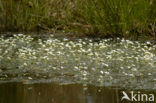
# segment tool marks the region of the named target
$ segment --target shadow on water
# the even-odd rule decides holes
[[[3,83],[1,84],[0,85],[0,103],[132,103],[127,100],[121,101],[122,95],[123,97],[122,91],[128,92],[128,91],[124,89],[105,87],[99,87],[91,85],[86,86],[79,84],[75,84],[61,85],[54,83],[40,83],[32,84],[14,83]],[[140,90],[141,92],[149,94],[150,93],[156,94],[156,92],[154,91],[150,91]],[[138,97],[139,94],[135,96]],[[136,102],[139,103],[141,102]]]

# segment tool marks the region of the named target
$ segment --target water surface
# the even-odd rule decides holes
[[[136,92],[141,91],[139,92],[144,93],[148,94],[151,93],[156,94],[156,91],[146,90],[135,90],[123,89],[115,87],[101,87],[90,85],[85,86],[81,84],[73,84],[61,85],[57,83],[42,83],[28,84],[24,84],[19,82],[16,82],[12,83],[4,83],[0,84],[0,103],[128,103],[130,102],[128,100],[124,100],[121,102],[121,97],[123,96],[122,91],[124,91],[128,93],[131,91],[135,91]],[[141,102],[136,102],[139,103]]]
[[[61,39],[55,38],[51,34],[51,36],[45,39],[34,39],[33,37],[21,34],[11,37],[0,37],[0,103],[121,103],[121,99],[123,95],[123,90],[130,94],[132,90],[139,94],[144,93],[155,93],[156,87],[156,45],[149,42],[132,41],[123,39],[103,39],[95,40],[87,38],[71,40],[66,38]],[[129,101],[122,101],[126,103]]]

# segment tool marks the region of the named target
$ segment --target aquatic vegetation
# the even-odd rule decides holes
[[[19,34],[12,37],[6,38],[1,36],[0,41],[0,80],[3,81],[10,79],[17,78],[26,78],[30,80],[43,78],[52,79],[58,81],[63,80],[59,82],[71,81],[76,83],[80,83],[97,85],[104,86],[102,85],[109,86],[116,86],[142,88],[154,88],[156,84],[156,45],[149,42],[142,43],[138,41],[133,41],[122,39],[117,38],[116,40],[110,39],[102,39],[96,42],[91,39],[86,38],[84,39],[77,39],[73,41],[66,38],[64,39],[59,39],[53,38],[53,35],[49,38],[45,40],[39,39],[35,40],[30,36]]]

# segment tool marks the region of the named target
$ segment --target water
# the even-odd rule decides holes
[[[52,34],[49,38],[44,39],[40,39],[34,40],[34,38],[30,36],[22,35],[24,34],[20,34],[9,38],[1,37],[0,40],[0,81],[15,81],[20,79],[20,81],[27,80],[31,80],[50,79],[57,82],[64,83],[76,83],[89,84],[99,86],[116,86],[133,88],[138,89],[156,89],[156,45],[149,42],[144,42],[144,43],[137,41],[133,41],[122,39],[100,39],[96,41],[88,38],[71,40],[64,38],[60,39],[54,38]]]
[[[115,87],[100,87],[92,85],[85,86],[81,84],[74,84],[62,85],[55,83],[42,83],[28,84],[24,84],[19,82],[15,82],[13,83],[4,83],[0,84],[0,103],[124,103],[130,103],[128,102],[130,101],[126,100],[121,101],[122,93],[122,91],[128,92],[133,90],[128,90]],[[135,92],[139,91],[142,93],[152,93],[156,95],[156,91],[144,90],[134,90]],[[136,102],[139,103],[141,102]]]
[[[120,103],[123,95],[122,91],[126,91],[130,96],[131,91],[135,91],[139,96],[143,93],[151,93],[155,94],[156,88],[156,45],[149,42],[130,41],[123,39],[104,39],[94,40],[86,38],[84,39],[80,39],[70,40],[66,38],[60,39],[54,38],[52,34],[49,38],[43,39],[35,39],[30,36],[26,36],[21,34],[9,38],[1,37],[0,40],[0,103]],[[124,101],[126,103],[129,101]]]

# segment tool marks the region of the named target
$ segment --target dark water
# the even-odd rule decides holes
[[[54,83],[37,83],[33,84],[13,83],[3,83],[1,84],[0,85],[0,103],[134,103],[127,100],[125,100],[121,101],[122,95],[123,97],[122,91],[129,92],[132,90],[119,89],[119,88],[99,87],[91,85],[86,86],[79,84],[75,84],[61,85]],[[140,94],[143,93],[149,94],[150,93],[156,94],[156,92],[148,90],[149,91],[141,90],[135,90],[136,94],[139,91]],[[156,103],[154,102],[143,102],[146,103]],[[139,103],[143,103],[141,102],[136,102]]]

